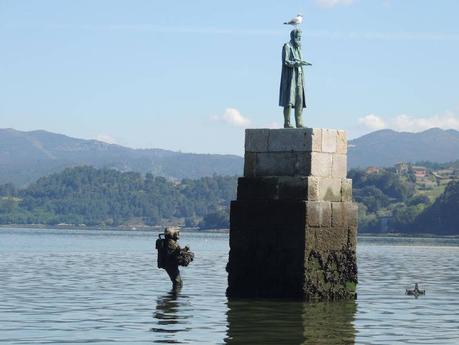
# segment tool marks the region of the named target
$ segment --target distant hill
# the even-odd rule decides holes
[[[229,211],[228,206],[231,200],[235,198],[237,178],[233,176],[218,176],[170,181],[163,177],[155,177],[151,174],[142,175],[137,172],[120,172],[113,169],[97,169],[93,167],[85,166],[66,169],[60,172],[39,179],[25,188],[17,190],[5,188],[7,185],[0,186],[0,224],[45,224],[52,225],[63,224],[99,226],[116,226],[133,224],[140,225],[183,224],[188,226],[217,227],[228,227]]]
[[[189,178],[197,178],[214,175],[241,175],[243,170],[243,158],[235,155],[200,154],[184,153],[160,149],[134,149],[95,140],[83,140],[41,130],[27,132],[10,129],[0,129],[0,184],[11,182],[19,186],[27,185],[40,177],[64,170],[65,168],[86,165],[102,168],[112,168],[122,172],[133,171],[176,179]],[[399,162],[412,162],[427,161],[441,163],[459,160],[459,132],[454,130],[444,130],[436,128],[419,133],[398,132],[391,130],[380,130],[349,141],[348,168],[375,166],[391,166]]]
[[[443,194],[438,197],[432,205],[424,210],[415,220],[412,227],[418,233],[425,233],[445,235],[459,235],[459,181],[452,181],[447,186]]]
[[[41,130],[27,132],[10,129],[0,129],[0,184],[11,182],[18,186],[22,186],[32,182],[39,178],[69,167],[88,165],[101,168],[113,168],[122,172],[133,171],[143,173],[149,172],[155,175],[178,179],[187,178],[198,178],[215,174],[222,175],[241,175],[243,168],[243,158],[235,155],[199,154],[183,153],[159,149],[134,149],[95,140],[86,140],[74,138]]]
[[[356,139],[349,141],[348,164],[349,168],[376,166],[380,167],[391,166],[400,162],[412,162],[427,161],[439,163],[451,162],[459,159],[459,131],[453,130],[444,130],[437,128],[433,128],[422,132],[417,133],[399,132],[391,130],[381,130],[373,132]]]

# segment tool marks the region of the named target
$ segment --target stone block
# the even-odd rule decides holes
[[[256,153],[254,152],[247,152],[245,153],[244,162],[244,176],[247,177],[252,177],[256,176],[255,170],[256,168]]]
[[[320,227],[323,228],[330,228],[331,226],[331,220],[332,216],[331,211],[331,204],[332,203],[324,201],[326,202],[321,202],[320,224]]]
[[[357,204],[350,202],[343,202],[343,206],[345,214],[345,224],[350,227],[357,227],[358,221],[358,208]]]
[[[345,178],[347,175],[347,156],[343,154],[333,154],[332,157],[332,176],[336,178]]]
[[[311,227],[331,227],[331,202],[318,201],[320,202],[307,201],[307,210],[306,215],[307,221],[307,225]]]
[[[319,185],[320,177],[308,176],[307,179],[308,190],[307,199],[309,201],[319,201],[320,199],[320,192]]]
[[[331,223],[332,227],[344,227],[344,217],[343,204],[340,202],[333,202],[331,203],[332,215],[332,221]]]
[[[278,193],[279,199],[300,200],[308,200],[308,177],[294,177],[284,176],[278,178]]]
[[[274,129],[270,131],[268,142],[268,152],[300,152],[307,151],[306,141],[306,137],[308,136],[306,129]]]
[[[293,176],[296,174],[297,164],[297,153],[277,152],[263,152],[256,154],[256,159],[255,176]]]
[[[349,227],[348,228],[348,244],[352,250],[356,250],[357,242],[357,233],[358,229],[357,226],[351,226]]]
[[[332,201],[334,202],[341,201],[342,180],[338,178],[319,178],[319,199],[325,201]]]
[[[341,154],[347,154],[347,136],[345,131],[343,130],[338,130],[337,133],[337,138],[336,153]]]
[[[342,179],[341,192],[341,201],[346,202],[351,202],[352,200],[352,180],[350,179]]]
[[[322,148],[321,152],[334,153],[336,152],[337,146],[337,130],[331,129],[322,129]]]
[[[332,154],[329,153],[311,152],[311,170],[310,175],[314,176],[325,177],[329,177],[331,176],[332,166]]]
[[[279,197],[278,189],[279,185],[279,178],[275,177],[246,177],[238,179],[237,194],[237,199],[239,200],[260,199],[264,200],[269,199],[271,200],[280,198]]]
[[[268,140],[271,129],[246,129],[245,134],[245,152],[268,152]]]
[[[297,152],[296,155],[295,171],[295,175],[302,176],[306,176],[310,175],[311,169],[311,153],[309,152]]]
[[[314,250],[321,252],[333,251],[337,251],[341,250],[347,246],[348,238],[348,233],[347,229],[343,228],[321,228],[315,230],[316,234],[316,242]]]
[[[310,227],[320,227],[321,221],[321,202],[314,202],[308,201],[307,204],[307,225]]]
[[[322,152],[322,129],[314,128],[307,128],[306,131],[306,137],[305,135],[306,145],[307,151]]]

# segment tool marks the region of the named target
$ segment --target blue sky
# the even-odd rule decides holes
[[[83,138],[96,138],[132,147],[173,149],[188,152],[243,154],[243,133],[245,127],[279,127],[282,123],[282,109],[277,106],[281,65],[280,60],[282,44],[288,40],[290,28],[280,24],[299,12],[303,12],[303,56],[314,65],[307,68],[307,109],[303,115],[306,126],[347,129],[351,138],[379,128],[418,131],[434,126],[459,129],[459,25],[457,20],[459,1],[455,0],[285,0],[233,0],[229,1],[199,0],[164,1],[156,0],[0,0],[0,128],[10,127],[22,130],[43,129]]]

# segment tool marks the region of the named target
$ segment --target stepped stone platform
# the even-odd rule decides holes
[[[305,128],[301,129],[246,129],[244,175],[238,181],[237,200],[231,202],[230,221],[230,250],[228,266],[228,284],[227,295],[231,297],[272,298],[291,298],[309,300],[325,300],[354,299],[356,295],[357,276],[356,253],[357,223],[357,206],[352,201],[352,181],[347,178],[347,135],[343,130]]]

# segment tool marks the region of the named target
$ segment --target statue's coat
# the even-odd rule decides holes
[[[279,101],[279,106],[284,107],[290,106],[295,107],[296,89],[296,84],[298,69],[303,69],[303,67],[295,67],[294,64],[295,58],[301,60],[302,60],[301,53],[300,49],[295,49],[292,42],[287,42],[289,43],[284,44],[282,54],[282,68],[280,88]],[[307,108],[306,107],[304,88],[304,71],[302,77],[303,108]]]

